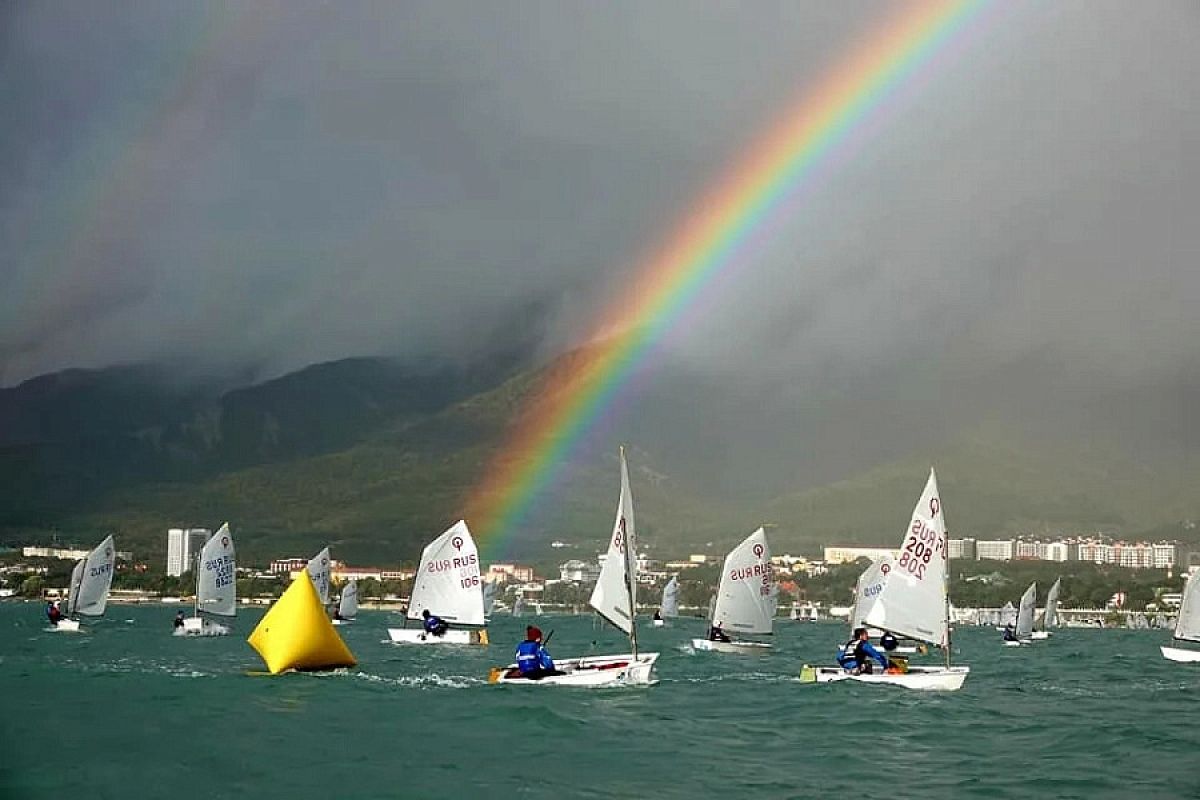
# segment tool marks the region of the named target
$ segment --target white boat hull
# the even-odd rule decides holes
[[[1008,647],[1019,647],[1024,645],[1028,643],[1028,640],[1018,640],[1014,641],[1010,640],[1005,640],[1007,641],[1003,641],[1003,646]]]
[[[52,625],[51,630],[58,632],[73,633],[80,633],[82,632],[79,620],[68,619],[64,618],[59,621],[56,625]]]
[[[1194,650],[1162,646],[1160,647],[1163,657],[1169,660],[1182,663],[1195,663],[1200,662],[1200,650]]]
[[[642,685],[651,685],[657,682],[654,670],[659,653],[639,653],[635,662],[631,654],[592,656],[556,661],[556,667],[565,674],[532,679],[521,677],[515,663],[503,668],[494,668],[489,675],[489,683],[509,685],[542,686],[565,686],[591,688]]]
[[[665,621],[660,619],[652,620],[654,628],[660,628],[665,626]]]
[[[173,635],[184,637],[206,637],[227,635],[230,631],[230,627],[205,618],[192,617],[184,619],[184,624],[174,629]]]
[[[806,683],[831,683],[843,681],[854,681],[863,683],[893,685],[920,691],[957,691],[962,687],[970,670],[968,666],[943,667],[923,666],[911,666],[907,672],[894,674],[884,673],[860,674],[856,675],[838,666],[805,666],[801,670],[800,681]]]
[[[488,645],[488,637],[486,629],[477,630],[453,629],[446,631],[443,636],[434,636],[419,628],[405,628],[399,629],[389,628],[388,632],[391,642],[395,644],[434,645],[444,644],[463,645]]]
[[[339,619],[333,619],[332,624],[336,626],[348,625],[352,623],[354,619],[344,618]]]
[[[1050,636],[1050,631],[1033,631],[1030,636],[1030,639],[1035,641],[1048,639]]]
[[[773,648],[772,644],[768,643],[739,640],[727,642],[696,638],[692,640],[692,647],[697,651],[748,654],[761,654],[770,652]]]

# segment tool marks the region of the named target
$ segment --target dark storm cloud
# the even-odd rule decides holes
[[[586,332],[602,300],[733,156],[881,17],[882,8],[802,4],[254,4],[231,12],[145,3],[77,8],[44,4],[6,9],[0,36],[0,311],[0,380],[6,383],[65,366],[162,359],[268,374],[350,354],[461,359],[485,352],[514,327],[544,329],[549,352]],[[692,368],[797,386],[828,372],[857,373],[924,353],[966,373],[1049,353],[1081,381],[1108,385],[1189,374],[1197,368],[1200,226],[1195,225],[1200,163],[1189,153],[1200,132],[1198,17],[1193,5],[1160,3],[1132,15],[1122,3],[1007,4],[973,44],[892,107],[843,167],[804,201],[664,346]]]

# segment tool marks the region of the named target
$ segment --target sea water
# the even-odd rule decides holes
[[[47,631],[40,603],[0,603],[0,798],[442,798],[836,798],[840,797],[1005,798],[1200,798],[1200,665],[1174,665],[1158,655],[1167,632],[1064,629],[1026,648],[1004,648],[995,630],[966,628],[955,634],[955,661],[972,666],[965,688],[956,693],[925,693],[862,684],[803,685],[796,678],[803,662],[828,663],[847,634],[844,624],[776,622],[775,651],[765,656],[694,653],[688,642],[706,629],[700,619],[680,619],[665,627],[640,629],[641,649],[660,652],[657,686],[598,690],[488,685],[488,667],[509,662],[527,623],[554,633],[548,648],[555,657],[624,652],[628,643],[587,616],[500,617],[490,625],[491,647],[398,646],[387,643],[386,628],[401,623],[399,614],[364,609],[352,625],[337,628],[360,662],[357,667],[325,674],[253,675],[264,667],[244,640],[263,611],[239,609],[232,636],[191,640],[171,636],[176,605],[112,606],[80,636]]]

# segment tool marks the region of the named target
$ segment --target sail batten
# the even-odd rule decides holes
[[[466,522],[461,519],[424,548],[416,577],[407,615],[409,619],[421,619],[424,610],[447,621],[463,625],[485,625],[485,619],[480,570],[477,548]]]
[[[625,456],[622,449],[620,456],[621,491],[609,545],[600,575],[589,599],[589,605],[607,621],[631,637],[634,630],[633,612],[636,607],[636,530],[632,499]]]

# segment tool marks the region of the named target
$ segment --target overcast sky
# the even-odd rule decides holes
[[[514,330],[542,330],[547,354],[575,343],[640,254],[668,233],[694,198],[788,106],[887,16],[884,3],[725,3],[645,2],[165,3],[5,3],[0,16],[0,386],[63,367],[163,360],[269,376],[317,361],[372,354],[459,360],[480,356]],[[851,154],[663,345],[686,368],[797,384],[831,372],[857,372],[924,355],[974,371],[1036,355],[1061,361],[1078,382],[1108,386],[1194,379],[1200,370],[1200,4],[1115,2],[1005,3],[963,51],[894,104]]]

